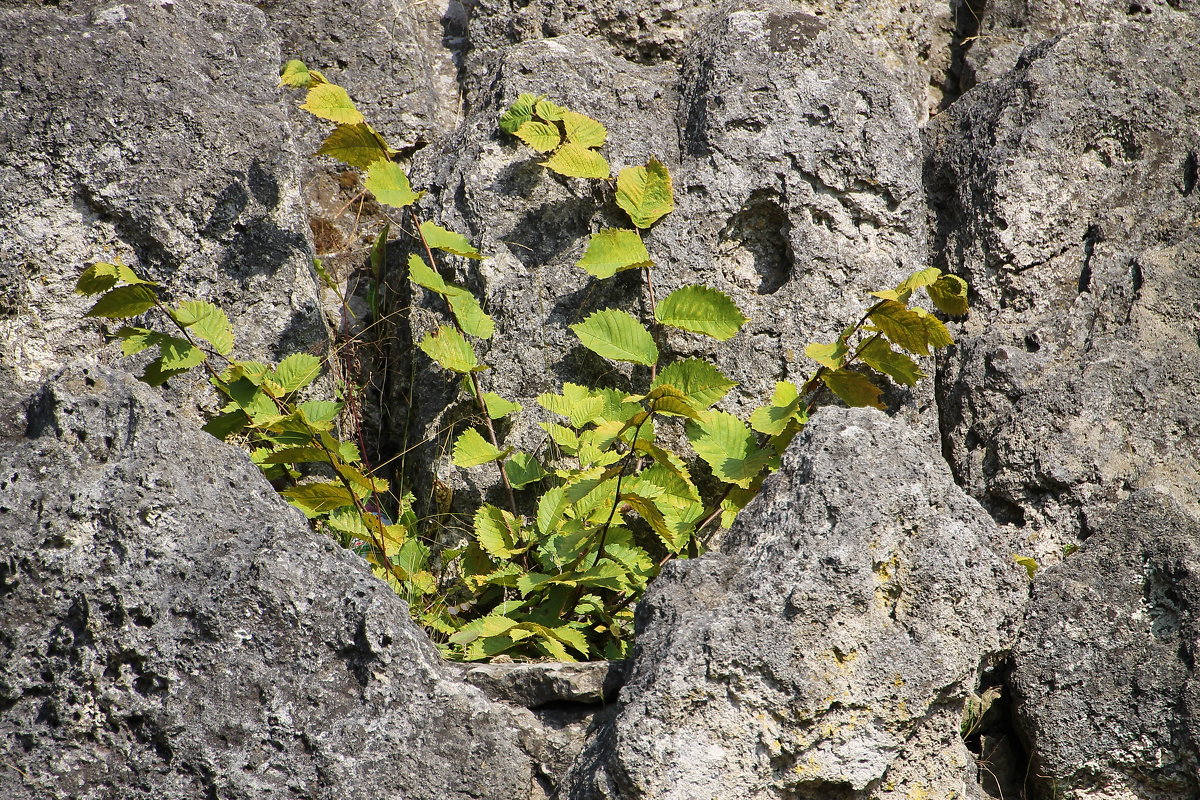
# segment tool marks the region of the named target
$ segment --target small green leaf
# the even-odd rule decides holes
[[[425,221],[420,224],[420,233],[425,242],[430,248],[439,249],[454,255],[475,259],[483,259],[477,249],[472,246],[464,236],[441,227],[430,221]]]
[[[493,419],[500,419],[511,413],[521,411],[523,407],[520,403],[511,402],[497,394],[492,392],[484,392],[484,398],[485,406],[487,410],[489,417]]]
[[[310,86],[305,103],[300,108],[308,111],[317,117],[341,124],[352,125],[362,124],[365,120],[343,87],[328,83],[319,83]]]
[[[139,376],[139,380],[151,386],[161,386],[170,379],[184,372],[188,371],[189,367],[177,369],[165,369],[163,366],[163,358],[160,356],[149,363],[145,368],[142,375]]]
[[[849,406],[854,407],[870,406],[883,410],[887,408],[878,400],[882,393],[881,389],[868,378],[860,373],[845,369],[840,369],[821,372],[821,379],[833,393]]]
[[[474,518],[474,529],[475,537],[481,547],[489,554],[498,559],[506,559],[525,550],[518,543],[519,523],[511,513],[486,503],[478,509]]]
[[[554,530],[561,519],[568,503],[564,487],[556,487],[545,492],[538,502],[536,520],[538,532],[543,536],[549,536]]]
[[[363,122],[358,124],[346,124],[337,126],[329,135],[315,154],[328,156],[350,166],[365,169],[378,161],[389,161],[395,152],[387,144],[380,134],[368,124]]]
[[[518,129],[532,118],[534,107],[540,99],[537,95],[522,93],[517,99],[499,118],[499,127],[504,133],[515,134]]]
[[[343,506],[353,505],[355,499],[343,485],[327,482],[305,484],[285,489],[281,493],[290,503],[298,508],[311,518]]]
[[[962,316],[968,313],[968,287],[966,281],[956,275],[943,275],[935,282],[927,287],[927,292],[931,300],[939,310],[950,316]]]
[[[202,363],[205,359],[204,353],[189,342],[183,339],[168,336],[164,336],[157,343],[160,348],[161,358],[160,356],[161,369],[165,372],[176,372],[186,370]]]
[[[296,353],[285,358],[278,366],[275,371],[275,378],[285,392],[293,392],[310,384],[321,374],[321,360],[316,357],[306,353]]]
[[[144,285],[127,285],[110,290],[99,299],[86,314],[87,317],[101,317],[113,319],[121,319],[133,317],[143,313],[155,306],[157,298],[153,290]]]
[[[826,368],[834,370],[839,369],[843,366],[846,357],[850,352],[843,338],[839,340],[831,344],[815,343],[809,344],[805,349],[805,355],[819,363]]]
[[[468,428],[457,438],[453,450],[452,463],[461,468],[468,468],[486,464],[504,457],[505,453],[484,439],[478,430],[473,428]]]
[[[1030,581],[1035,577],[1036,573],[1040,566],[1035,558],[1013,553],[1012,557],[1015,562],[1026,569]]]
[[[297,406],[298,410],[302,412],[304,419],[309,422],[318,424],[332,421],[336,419],[342,408],[342,404],[334,401],[326,401],[314,400],[302,403]],[[358,459],[346,459],[350,462]]]
[[[533,149],[542,152],[548,152],[553,150],[561,144],[562,136],[557,126],[532,120],[523,124],[515,131],[515,135]]]
[[[526,453],[520,452],[513,455],[505,464],[505,471],[512,486],[517,489],[522,488],[527,485],[544,479],[547,474],[538,461],[532,456]]]
[[[690,424],[687,431],[688,437],[697,453],[710,467],[719,480],[745,488],[761,473],[775,454],[771,451],[758,447],[753,432],[740,420],[731,414],[720,411],[708,411],[700,422]]]
[[[562,394],[544,393],[537,398],[538,404],[554,413],[568,418],[573,426],[580,428],[596,419],[605,410],[605,402],[603,398],[595,395],[589,388],[566,381],[562,388]]]
[[[427,265],[422,258],[415,254],[411,254],[408,261],[409,271],[409,279],[414,283],[422,287],[443,295],[451,291],[450,287],[445,281],[440,274]]]
[[[281,70],[281,75],[279,83],[280,86],[289,86],[297,88],[307,88],[314,82],[311,74],[304,62],[296,59],[292,59],[287,62]]]
[[[655,308],[655,318],[663,324],[706,335],[721,341],[731,338],[747,320],[732,299],[719,290],[699,285],[688,285],[674,291]]]
[[[910,352],[922,355],[929,355],[929,335],[925,324],[915,310],[908,309],[903,303],[893,300],[883,300],[873,308],[869,315],[871,322],[880,329],[892,343]]]
[[[771,436],[777,436],[783,433],[790,423],[804,423],[802,405],[796,385],[787,381],[777,382],[771,405],[760,407],[752,413],[749,421],[751,426],[755,431]]]
[[[607,133],[606,128],[595,119],[579,113],[563,109],[560,114],[566,133],[568,141],[585,148],[599,148],[605,144]]]
[[[209,420],[201,429],[224,442],[231,434],[240,433],[250,421],[244,412],[240,410],[236,410],[217,415]]]
[[[548,122],[559,121],[568,110],[548,100],[543,99],[538,101],[534,107],[534,113],[542,119]]]
[[[482,369],[471,346],[458,331],[448,326],[442,326],[435,332],[427,334],[419,344],[420,349],[441,366],[459,373],[467,373]]]
[[[605,358],[650,366],[657,362],[659,352],[649,331],[629,313],[614,308],[592,313],[584,322],[570,326],[585,347]]]
[[[99,262],[89,266],[82,272],[74,290],[76,294],[91,295],[100,294],[111,289],[120,282],[117,265],[106,262]]]
[[[626,211],[636,227],[646,229],[659,219],[674,210],[673,191],[671,177],[666,167],[655,158],[651,158],[645,166],[627,167],[621,170],[617,179],[616,201],[619,207]]]
[[[611,277],[620,271],[651,266],[653,263],[639,234],[635,230],[621,229],[606,229],[590,235],[590,240],[586,251],[576,265],[596,278],[603,279]]]
[[[413,192],[408,178],[400,166],[388,160],[380,160],[371,164],[363,186],[372,193],[379,202],[397,208],[407,207],[423,196],[424,192]]]
[[[916,271],[904,279],[896,288],[897,294],[904,298],[900,301],[906,303],[912,292],[919,288],[928,286],[936,281],[941,274],[941,270],[935,267],[931,267]]]
[[[914,386],[918,381],[926,376],[911,357],[893,350],[887,340],[882,337],[874,337],[860,352],[861,358],[870,367],[889,376],[898,383],[907,386]]]
[[[716,366],[705,360],[697,358],[690,358],[671,363],[659,372],[652,384],[652,388],[666,384],[675,386],[693,406],[699,409],[706,409],[724,397],[737,383],[727,378]]]
[[[133,355],[157,344],[164,335],[145,328],[128,326],[124,326],[116,332],[116,336],[121,339],[122,354],[126,356]]]
[[[566,142],[547,161],[541,162],[543,166],[567,177],[608,179],[610,172],[608,162],[598,152],[581,146],[572,142]]]
[[[376,239],[370,253],[370,264],[372,276],[377,280],[381,280],[387,263],[387,248],[390,231],[390,223],[385,223]],[[336,289],[336,285],[333,281],[329,280],[330,287]]]
[[[480,303],[472,293],[459,287],[449,286],[445,296],[453,314],[460,327],[469,335],[482,339],[489,339],[494,333],[494,320],[482,310]]]
[[[191,333],[213,345],[214,350],[223,356],[232,352],[234,341],[232,327],[227,316],[223,310],[213,304],[202,301],[185,301],[171,314],[179,324],[188,328]]]

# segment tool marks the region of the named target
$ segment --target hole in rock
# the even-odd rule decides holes
[[[1027,796],[1024,786],[1029,757],[1017,724],[1008,681],[1013,666],[1008,660],[984,670],[979,685],[965,703],[961,730],[965,744],[975,757],[977,766],[977,780],[984,794],[989,797],[1013,800]]]
[[[734,282],[761,295],[773,294],[789,282],[794,269],[795,259],[790,239],[791,223],[786,213],[773,195],[758,191],[751,196],[742,209],[730,219],[720,235],[719,251]]]

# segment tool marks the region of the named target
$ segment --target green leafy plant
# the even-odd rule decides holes
[[[920,289],[942,313],[966,314],[966,284],[935,269],[921,270],[885,292],[831,344],[811,344],[805,352],[819,365],[806,383],[778,382],[771,399],[743,420],[717,406],[736,384],[708,360],[672,357],[659,348],[671,328],[726,342],[748,321],[731,297],[711,286],[688,285],[655,299],[646,236],[674,207],[672,178],[656,157],[612,175],[601,150],[609,135],[602,123],[536,95],[522,94],[500,118],[499,128],[545,156],[542,165],[564,178],[601,180],[630,224],[593,233],[576,265],[598,281],[633,269],[644,273],[654,315],[644,321],[619,307],[596,310],[570,327],[583,346],[610,362],[632,365],[637,392],[570,382],[536,400],[558,420],[540,423],[550,444],[545,452],[527,453],[504,445],[493,421],[524,411],[519,404],[488,390],[476,344],[496,335],[496,324],[473,294],[445,278],[444,260],[484,257],[461,235],[422,219],[415,205],[425,193],[414,190],[393,149],[365,120],[345,91],[296,60],[284,67],[281,83],[307,91],[302,108],[336,125],[317,152],[365,172],[363,187],[391,214],[370,258],[378,269],[390,244],[408,247],[407,278],[443,307],[445,321],[416,344],[425,355],[457,379],[479,413],[454,439],[451,460],[459,469],[494,469],[507,507],[484,503],[474,510],[466,537],[455,547],[432,549],[441,522],[415,516],[411,492],[387,501],[388,484],[363,468],[356,448],[336,437],[337,403],[300,399],[321,368],[314,356],[291,356],[276,365],[232,360],[233,335],[220,309],[195,301],[169,309],[158,299],[157,288],[120,263],[96,263],[80,279],[79,292],[102,295],[88,314],[118,320],[157,310],[175,331],[171,335],[127,326],[115,332],[128,354],[157,345],[160,353],[142,378],[154,384],[202,363],[229,404],[205,428],[222,439],[240,437],[286,499],[345,544],[357,544],[383,578],[410,602],[413,614],[448,657],[470,660],[509,658],[569,660],[624,657],[632,641],[633,606],[668,559],[696,555],[753,498],[826,393],[850,405],[881,406],[881,376],[910,387],[924,376],[913,357],[952,343],[949,332],[934,315],[910,302]],[[449,511],[445,487],[435,487],[440,511]],[[394,508],[394,523],[379,512]],[[405,239],[388,240],[393,229]]]

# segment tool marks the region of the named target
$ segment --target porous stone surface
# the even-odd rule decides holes
[[[701,283],[727,292],[750,320],[736,338],[722,344],[698,335],[670,332],[660,343],[672,357],[709,357],[738,385],[725,406],[745,412],[765,401],[779,379],[804,380],[812,371],[802,349],[811,341],[828,340],[864,313],[869,290],[889,287],[928,261],[927,230],[918,121],[913,105],[876,59],[862,53],[845,32],[782,1],[715,15],[682,57],[681,70],[629,64],[581,35],[525,42],[504,50],[477,113],[452,137],[416,156],[413,185],[429,188],[424,213],[469,237],[488,258],[449,264],[458,282],[478,292],[496,322],[496,334],[485,348],[485,386],[527,409],[506,433],[506,444],[523,449],[539,447],[546,434],[535,426],[538,394],[558,390],[564,380],[638,390],[646,371],[619,371],[581,347],[568,326],[610,305],[652,313],[651,296],[660,299],[683,284]],[[496,117],[521,92],[540,93],[587,112],[610,128],[606,155],[614,171],[658,157],[671,170],[677,207],[646,236],[655,267],[596,282],[574,266],[593,231],[630,225],[623,212],[585,181],[559,178],[539,165],[542,157],[496,129]],[[496,483],[495,471],[480,469],[465,475],[449,466],[448,454],[459,423],[477,411],[459,395],[458,383],[400,339],[394,355],[390,408],[411,410],[396,416],[395,441],[428,442],[415,462],[421,470],[431,463],[467,506]],[[392,306],[410,319],[414,341],[445,317],[421,290],[402,289]],[[929,386],[895,396],[914,422],[936,437]]]
[[[1011,683],[1021,726],[1036,757],[1030,771],[1046,795],[1071,800],[1087,798],[1138,798],[1142,800],[1193,797],[1200,791],[1200,710],[1195,660],[1200,627],[1200,521],[1185,514],[1169,496],[1144,489],[1119,504],[1081,548],[1039,579],[1013,657],[1015,666]]]
[[[187,298],[213,301],[230,312],[243,358],[273,358],[298,349],[321,348],[326,340],[312,276],[305,215],[297,189],[297,158],[276,85],[280,49],[261,12],[247,4],[212,0],[174,4],[146,1],[124,3],[76,2],[57,7],[25,4],[0,10],[0,241],[0,359],[23,379],[39,379],[87,351],[101,358],[115,350],[105,344],[94,321],[81,318],[90,302],[71,295],[77,278],[87,264],[119,257]]]
[[[940,376],[945,452],[959,481],[1001,520],[1023,527],[1031,551],[1047,557],[1094,526],[1094,518],[1138,488],[1161,487],[1194,512],[1200,509],[1200,415],[1194,400],[1200,388],[1200,322],[1195,301],[1200,295],[1200,192],[1196,191],[1197,116],[1200,111],[1200,26],[1175,21],[1162,27],[1128,24],[1087,25],[1027,51],[1017,69],[1000,80],[978,86],[930,125],[928,181],[935,212],[935,264],[964,276],[971,283],[975,308]]]
[[[561,736],[523,710],[493,703],[444,664],[425,635],[409,621],[405,603],[372,575],[361,559],[311,531],[302,516],[279,498],[245,455],[197,430],[146,387],[122,372],[76,364],[48,382],[31,404],[22,436],[6,435],[0,469],[0,795],[15,800],[126,798],[497,798],[540,797],[539,764],[563,760]]]
[[[603,661],[587,663],[471,664],[462,666],[462,675],[466,681],[479,687],[493,698],[515,703],[528,708],[536,708],[554,703],[571,703],[594,704],[613,700],[625,677],[625,661]]]
[[[974,761],[960,739],[961,702],[981,667],[1011,645],[1028,578],[1009,556],[1002,531],[976,502],[959,490],[938,454],[904,425],[876,411],[827,409],[815,417],[787,452],[781,471],[766,482],[761,497],[742,514],[719,551],[668,566],[649,590],[638,611],[639,636],[613,725],[584,752],[570,776],[570,798],[687,798],[972,797],[976,792]]]

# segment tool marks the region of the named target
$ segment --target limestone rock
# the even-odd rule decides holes
[[[1012,681],[1019,717],[1032,754],[1036,781],[1064,800],[1100,797],[1154,799],[1193,797],[1200,791],[1200,728],[1194,646],[1200,633],[1200,522],[1186,514],[1166,495],[1143,489],[1118,505],[1081,548],[1036,583],[1030,608],[1013,655],[1015,666]]]
[[[72,295],[75,281],[88,263],[120,257],[182,296],[216,302],[230,313],[243,357],[264,359],[305,348],[321,348],[326,340],[312,276],[306,222],[298,191],[295,152],[277,88],[279,48],[261,12],[247,4],[214,0],[174,4],[143,0],[121,4],[88,2],[0,9],[0,241],[0,358],[23,379],[36,380],[84,353],[109,354],[94,321],[81,318],[89,303]]]
[[[130,376],[98,367],[72,366],[49,382],[34,401],[23,437],[5,439],[0,474],[0,796],[16,800],[141,798],[494,798],[498,800],[539,796],[540,762],[553,761],[558,741],[529,712],[493,703],[444,664],[423,632],[410,623],[404,602],[369,573],[363,560],[311,531],[302,516],[279,498],[245,455],[202,433]]]
[[[1200,389],[1200,348],[1197,344],[1195,298],[1200,295],[1200,192],[1196,191],[1197,116],[1200,112],[1200,26],[1087,25],[1027,52],[1018,68],[1002,79],[978,86],[930,125],[929,185],[936,212],[935,264],[965,276],[972,286],[975,309],[942,373],[944,450],[963,486],[1001,520],[1026,528],[1030,549],[1047,558],[1094,525],[1094,517],[1137,489],[1159,486],[1193,510],[1200,508],[1200,492],[1194,479],[1200,466],[1200,416],[1194,399]]]
[[[981,668],[1010,646],[1028,578],[1011,558],[1001,531],[977,503],[960,492],[937,454],[902,424],[874,410],[825,409],[818,414],[786,453],[783,466],[740,518],[718,553],[668,565],[639,606],[638,638],[613,728],[593,742],[573,768],[570,796],[670,800],[701,797],[776,798],[974,796],[974,762],[960,739],[961,704]]]

